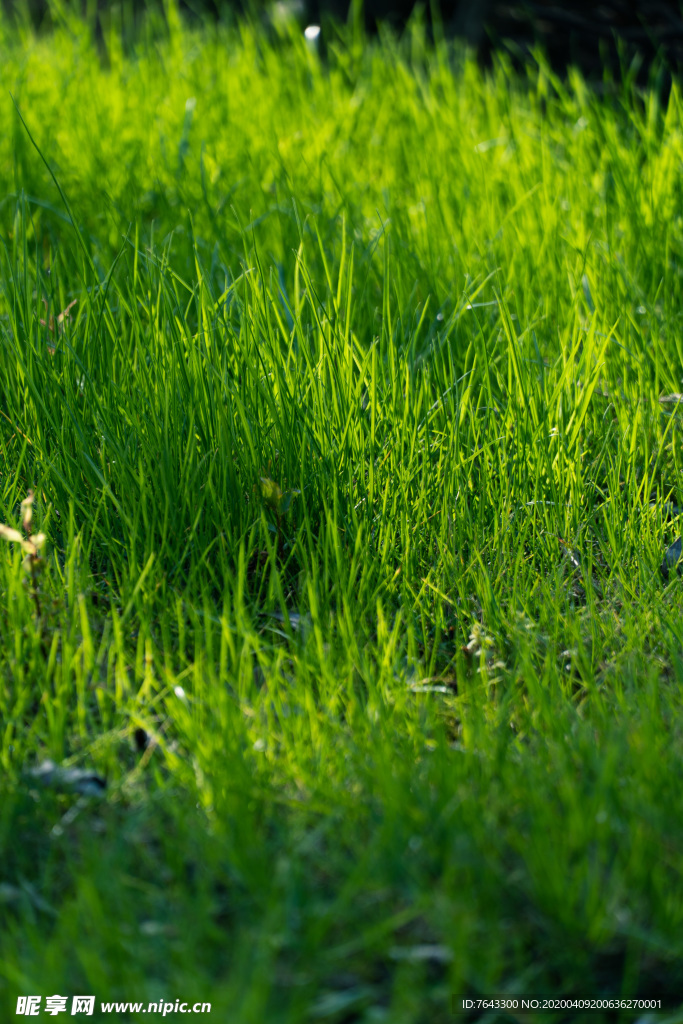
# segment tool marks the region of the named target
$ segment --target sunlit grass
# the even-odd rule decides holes
[[[10,1018],[18,995],[92,992],[101,1000],[210,1000],[217,1021],[449,1021],[451,994],[651,995],[680,1001],[683,909],[681,763],[682,589],[659,571],[666,548],[680,533],[681,477],[681,95],[637,91],[629,77],[597,94],[574,73],[562,84],[542,61],[520,76],[502,54],[488,74],[442,40],[429,45],[417,20],[401,42],[386,33],[372,43],[351,28],[326,38],[323,61],[296,26],[184,29],[171,9],[166,22],[149,17],[131,44],[111,17],[100,50],[77,18],[45,37],[0,28],[0,183],[0,520],[6,527],[0,561],[1,764],[0,998]],[[32,769],[46,759],[91,770],[108,783],[102,797],[41,786]],[[22,560],[33,529],[45,535],[39,575]]]

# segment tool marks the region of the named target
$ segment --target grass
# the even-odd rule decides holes
[[[4,540],[0,560],[0,1005],[13,1020],[18,996],[96,994],[95,1019],[144,1020],[139,1012],[99,1013],[100,1001],[210,1001],[213,1019],[232,1022],[448,1022],[451,994],[660,997],[676,1021],[683,991],[682,582],[659,572],[665,550],[681,530],[681,349],[683,99],[675,82],[669,96],[635,87],[632,68],[598,91],[573,71],[562,83],[539,56],[522,73],[501,53],[488,73],[441,38],[429,44],[418,18],[403,38],[328,29],[323,60],[292,24],[185,27],[170,6],[165,21],[150,13],[133,37],[112,13],[96,45],[92,26],[56,8],[49,36],[0,22],[0,210],[0,522],[47,535],[33,550]],[[643,1011],[592,1014],[591,1021],[644,1019]]]

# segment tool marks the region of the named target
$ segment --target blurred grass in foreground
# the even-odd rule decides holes
[[[681,997],[683,808],[681,726],[683,589],[658,573],[665,547],[674,539],[681,495],[681,96],[675,85],[665,107],[628,77],[598,98],[575,74],[563,85],[542,62],[517,77],[503,55],[489,76],[442,41],[428,48],[418,19],[401,41],[386,33],[372,44],[350,27],[327,39],[324,63],[293,26],[185,29],[170,7],[167,26],[150,16],[131,48],[112,15],[99,53],[85,24],[62,11],[64,26],[45,38],[0,27],[0,239],[0,521],[18,530],[27,489],[34,488],[33,528],[47,534],[41,577],[4,540],[0,560],[0,1003],[13,1016],[18,995],[93,992],[99,1000],[210,1000],[216,1021],[447,1022],[450,992]],[[108,782],[102,797],[40,786],[31,769],[46,758],[99,772]]]

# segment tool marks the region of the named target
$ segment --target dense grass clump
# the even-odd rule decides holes
[[[149,16],[132,42],[111,14],[97,44],[91,27],[64,12],[49,37],[0,24],[0,467],[0,760],[0,1005],[9,1020],[20,996],[94,993],[100,1001],[209,1001],[219,1022],[448,1022],[451,995],[535,995],[683,999],[682,582],[659,571],[666,549],[680,533],[683,348],[683,100],[675,83],[666,102],[624,80],[597,93],[576,74],[560,83],[541,59],[521,77],[502,54],[489,74],[444,41],[428,45],[417,19],[401,41],[387,33],[371,43],[352,27],[327,40],[324,60],[293,25],[185,28],[169,5],[165,22]],[[591,1016],[592,1021],[636,1019],[627,1010]],[[121,1008],[117,1020],[148,1019]]]

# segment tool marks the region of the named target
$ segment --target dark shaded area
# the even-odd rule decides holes
[[[617,77],[632,64],[638,80],[646,79],[655,59],[667,78],[683,69],[683,4],[677,0],[605,0],[596,4],[585,0],[562,3],[551,0],[497,2],[493,0],[443,0],[438,6],[439,18],[446,36],[464,38],[477,50],[480,60],[486,64],[495,48],[509,46],[513,54],[523,59],[534,46],[541,45],[555,71],[563,75],[571,64],[580,68],[589,79],[603,78],[606,72]],[[229,18],[249,13],[267,21],[272,5],[262,0],[179,0],[180,9],[189,20]],[[372,34],[383,21],[399,30],[405,26],[415,7],[415,0],[364,0],[362,7],[366,30]],[[72,0],[86,15],[113,16],[131,28],[149,4],[161,9],[163,0]],[[325,23],[326,18],[345,22],[351,15],[351,0],[282,0],[302,23]],[[0,0],[11,16],[29,17],[35,25],[50,29],[51,17],[49,0]],[[423,0],[427,24],[433,26],[434,0]]]
[[[645,81],[655,60],[670,74],[683,70],[683,5],[677,0],[607,0],[596,3],[585,0],[563,3],[552,0],[532,2],[497,2],[493,0],[444,0],[439,6],[441,24],[446,36],[463,38],[475,48],[481,61],[487,64],[493,51],[502,46],[510,47],[513,54],[523,60],[533,48],[540,45],[557,74],[564,75],[570,65],[577,66],[591,80],[603,78],[606,72],[618,78],[633,63],[636,79]],[[365,0],[364,11],[367,31],[373,32],[379,22],[386,21],[400,29],[405,25],[415,6],[413,0]],[[342,0],[308,0],[311,16],[320,21],[330,10],[337,19],[347,18],[350,5]],[[427,22],[432,25],[433,4],[425,0]]]
[[[504,40],[510,40],[523,51],[536,43],[542,46],[555,70],[563,74],[569,65],[576,65],[589,79],[601,78],[607,69],[616,76],[635,60],[641,66],[637,77],[641,80],[646,77],[655,59],[659,57],[670,72],[678,73],[683,65],[683,14],[681,4],[675,0],[608,0],[602,3],[578,2],[560,4],[545,0],[545,2],[525,3],[490,3],[485,27],[480,24],[474,28],[480,34],[471,40],[479,47],[482,56],[487,56],[492,47]],[[475,8],[476,4],[465,3],[461,6]]]

